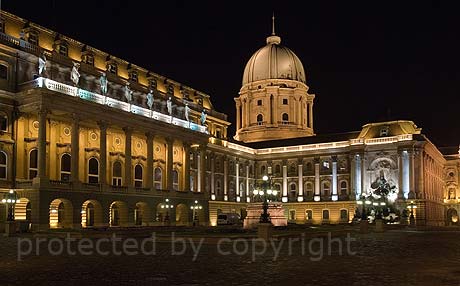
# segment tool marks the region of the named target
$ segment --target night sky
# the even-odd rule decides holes
[[[366,123],[385,120],[406,119],[414,121],[437,146],[459,145],[460,131],[458,108],[460,104],[460,25],[459,8],[451,1],[445,1],[441,4],[419,1],[212,1],[74,1],[37,1],[3,0],[3,9],[160,74],[209,94],[216,109],[229,115],[229,121],[235,122],[234,98],[238,93],[245,64],[253,53],[265,44],[265,39],[271,32],[271,15],[275,10],[277,34],[282,37],[282,43],[294,51],[303,63],[311,93],[316,94],[314,109],[315,131],[319,134],[359,130]],[[229,133],[234,134],[233,125]]]

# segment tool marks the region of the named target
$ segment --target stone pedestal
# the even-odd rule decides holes
[[[367,233],[368,231],[368,221],[366,220],[361,220],[360,223],[360,232],[363,233]]]
[[[382,219],[376,219],[375,222],[375,231],[378,232],[384,232],[384,224]]]
[[[258,238],[261,239],[265,240],[267,241],[272,239],[272,237],[273,225],[270,223],[259,223],[258,226]]]
[[[7,236],[12,236],[16,234],[16,222],[14,221],[8,221],[6,222],[5,223],[5,231],[4,235]]]
[[[244,218],[244,223],[243,227],[246,229],[254,228],[258,226],[260,219],[260,217],[263,212],[263,203],[250,203],[247,208],[247,215],[245,219]],[[284,215],[284,210],[280,202],[269,202],[268,205],[268,212],[270,216],[272,226],[287,226],[287,219]]]

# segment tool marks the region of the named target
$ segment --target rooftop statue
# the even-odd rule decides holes
[[[204,109],[203,110],[201,114],[201,125],[204,126],[206,122],[207,115]]]
[[[73,85],[77,86],[79,81],[80,75],[79,70],[80,64],[74,62],[73,65],[71,73],[71,81],[75,84]]]
[[[44,53],[42,53],[38,58],[39,69],[38,73],[40,74],[38,75],[42,75],[43,72],[46,71],[46,67],[47,61],[46,57]]]
[[[170,96],[167,101],[167,108],[168,114],[172,116],[172,100]]]
[[[152,110],[153,103],[154,101],[152,92],[154,91],[150,90],[146,97],[147,97],[147,104],[150,110],[151,108]]]
[[[188,103],[185,103],[185,118],[188,122],[190,121],[189,117],[190,111],[190,106],[189,108]]]
[[[107,77],[105,72],[102,72],[102,73],[99,80],[100,80],[101,92],[102,95],[106,95],[107,91]]]
[[[129,85],[130,85],[128,81],[125,86],[125,98],[127,99],[128,103],[131,103],[132,101],[132,97],[133,91],[131,90]]]

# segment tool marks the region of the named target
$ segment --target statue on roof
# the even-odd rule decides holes
[[[102,73],[99,80],[100,80],[101,92],[102,95],[106,95],[107,91],[107,77],[105,72],[102,72]]]
[[[46,57],[44,53],[42,53],[38,58],[39,69],[38,73],[40,74],[38,75],[42,75],[43,72],[46,71],[46,67],[47,61]]]
[[[167,108],[168,114],[172,116],[172,100],[170,96],[167,101]]]
[[[147,104],[150,110],[151,108],[152,110],[153,102],[154,104],[153,91],[151,90],[149,90],[149,92],[146,97],[147,97]]]
[[[203,108],[201,115],[201,125],[204,126],[205,126],[207,115],[204,109]]]
[[[129,85],[130,85],[128,81],[125,86],[125,98],[127,99],[128,103],[131,103],[132,99],[133,91],[131,90]]]
[[[74,61],[73,66],[71,72],[71,77],[70,77],[72,82],[73,82],[75,86],[77,86],[79,81],[80,75],[79,70],[80,64],[75,62]]]
[[[189,108],[187,101],[185,104],[185,118],[188,122],[190,121],[189,117],[190,111],[190,106]]]

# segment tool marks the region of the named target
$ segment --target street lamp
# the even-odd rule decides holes
[[[414,201],[411,200],[409,206],[406,207],[410,209],[410,217],[409,221],[411,226],[414,226],[415,224],[414,208],[415,210],[417,207],[414,202]]]
[[[269,200],[272,201],[272,199],[276,199],[278,192],[277,190],[272,190],[271,185],[271,177],[264,175],[262,178],[262,184],[259,186],[262,188],[254,190],[254,196],[259,198],[259,200],[262,200],[263,204],[262,203],[263,211],[259,221],[262,223],[271,223],[270,214],[269,216],[268,209],[268,204]]]
[[[174,205],[169,203],[169,199],[167,197],[164,202],[164,203],[161,204],[161,207],[162,209],[166,209],[166,214],[164,220],[165,222],[169,222],[170,218],[169,217],[169,209],[173,209],[174,207]]]
[[[361,220],[363,221],[367,220],[367,217],[365,205],[369,205],[373,203],[369,200],[368,200],[363,194],[358,202],[357,200],[357,204],[362,205],[362,207]]]
[[[199,201],[195,200],[194,205],[190,207],[192,209],[193,213],[193,226],[196,226],[198,223],[198,217],[197,210],[201,210],[202,208],[202,206],[198,204],[198,202]]]
[[[19,200],[16,191],[12,190],[8,191],[10,192],[4,194],[2,201],[3,204],[4,202],[7,206],[8,210],[7,221],[11,222],[14,221],[14,207],[16,203],[19,203]]]

